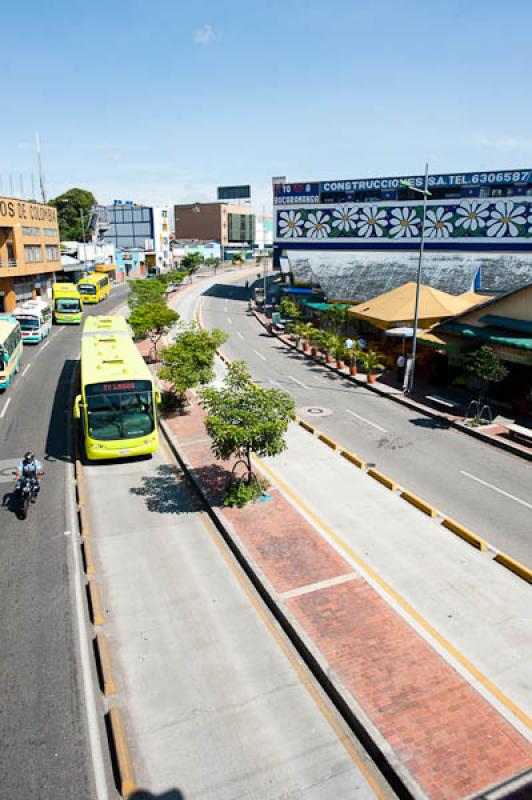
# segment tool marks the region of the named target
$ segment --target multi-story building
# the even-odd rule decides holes
[[[204,203],[174,205],[175,236],[176,240],[186,240],[215,241],[220,243],[222,250],[222,257],[227,257],[234,251],[253,246],[255,239],[255,215],[252,208],[247,205],[238,205],[220,202]]]
[[[51,297],[51,288],[55,272],[61,271],[59,234],[56,209],[50,206],[7,197],[0,197],[0,311],[12,311],[19,302],[38,296]]]
[[[112,243],[116,249],[127,250],[144,250],[152,256],[156,266],[163,271],[171,267],[170,236],[168,214],[168,207],[162,206],[153,207],[136,204],[130,201],[125,202],[115,201],[112,205],[95,207],[95,213],[107,221],[108,227],[102,234],[103,241]]]

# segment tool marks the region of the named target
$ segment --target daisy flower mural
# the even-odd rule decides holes
[[[515,207],[515,203],[511,201],[500,201],[495,204],[495,209],[492,210],[488,224],[487,233],[489,237],[503,237],[507,235],[514,237],[519,235],[518,224],[525,224],[525,218],[522,214],[526,213],[526,207],[522,205]]]
[[[356,221],[358,217],[357,209],[355,207],[345,206],[332,210],[332,218],[333,216],[332,226],[345,233],[350,232],[356,228]]]
[[[374,236],[379,237],[383,236],[384,229],[388,224],[385,210],[377,207],[366,207],[361,210],[359,217],[358,227],[359,235],[366,237]]]
[[[393,238],[410,238],[418,236],[419,232],[420,220],[417,215],[415,210],[411,208],[405,207],[392,210],[390,222],[390,233]]]
[[[331,230],[330,221],[330,216],[317,209],[317,211],[308,213],[308,218],[305,223],[305,227],[308,237],[312,239],[320,239],[327,238],[330,234]]]
[[[489,215],[489,203],[483,202],[466,201],[461,203],[456,210],[457,219],[455,225],[467,231],[475,232],[479,228],[485,227],[487,219]]]
[[[429,238],[448,238],[454,229],[451,221],[453,214],[442,207],[434,209],[429,209],[426,214],[425,229],[425,235]]]
[[[303,221],[301,212],[292,210],[279,212],[279,229],[280,235],[284,238],[296,238],[302,235],[303,231]]]

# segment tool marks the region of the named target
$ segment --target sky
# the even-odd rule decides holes
[[[39,129],[48,198],[75,186],[92,190],[99,203],[119,199],[156,204],[216,200],[216,186],[251,183],[256,210],[271,210],[271,177],[285,175],[290,182],[422,174],[427,161],[432,173],[532,167],[532,84],[529,58],[532,5],[528,0],[380,0],[376,2],[353,0],[267,0],[140,2],[136,0],[28,0],[3,7],[0,53],[0,194],[10,194],[10,174],[18,197],[21,173],[25,197],[31,194],[31,174],[36,172],[35,133]]]

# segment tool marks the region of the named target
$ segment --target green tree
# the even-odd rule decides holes
[[[318,336],[318,340],[320,348],[326,355],[330,355],[334,352],[341,347],[341,340],[334,334],[329,331],[320,331]]]
[[[148,278],[144,279],[137,279],[128,281],[129,288],[128,303],[129,307],[133,309],[138,306],[148,303],[160,303],[164,304],[165,287],[164,283],[157,278]]]
[[[182,323],[177,333],[174,343],[164,348],[161,355],[162,367],[159,373],[160,377],[172,384],[173,389],[178,398],[182,401],[187,390],[199,386],[207,385],[214,377],[214,359],[217,349],[227,340],[228,336],[224,331],[216,328],[209,330],[198,327],[195,322],[190,323]]]
[[[184,256],[181,261],[180,266],[187,274],[191,275],[195,273],[199,268],[203,261],[202,255],[198,252],[193,252]]]
[[[294,401],[288,393],[274,388],[265,388],[254,383],[244,361],[236,361],[228,366],[224,388],[206,388],[200,394],[200,401],[207,413],[205,424],[207,431],[212,439],[212,449],[216,457],[225,460],[234,457],[244,461],[246,468],[245,483],[258,482],[253,472],[251,457],[253,452],[260,456],[271,456],[282,452],[286,447],[285,436],[289,421],[293,418],[295,411]]]
[[[50,201],[49,204],[57,209],[58,221],[61,240],[81,242],[88,239],[88,226],[90,221],[92,209],[96,202],[94,195],[90,191],[77,188],[72,188]],[[83,215],[83,229],[81,218],[81,211]]]
[[[327,325],[334,333],[338,335],[345,332],[345,330],[347,319],[347,313],[346,308],[342,308],[338,304],[333,305],[324,312],[324,318],[326,321]]]
[[[499,356],[492,346],[484,345],[481,348],[468,356],[465,367],[468,372],[475,376],[479,383],[479,402],[482,402],[490,384],[500,382],[507,376],[508,372],[507,368],[503,365]]]
[[[161,338],[168,333],[171,328],[179,319],[179,315],[162,302],[148,302],[134,307],[129,317],[129,322],[136,338],[145,339],[149,339],[152,344],[152,354],[153,360],[157,360],[157,345]]]
[[[301,318],[302,313],[298,305],[294,302],[287,298],[283,298],[280,304],[279,309],[283,317],[288,318],[293,320],[297,320]]]

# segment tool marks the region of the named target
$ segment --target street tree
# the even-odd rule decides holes
[[[149,303],[164,303],[165,289],[164,283],[157,278],[148,278],[146,279],[137,279],[128,281],[129,290],[128,301],[129,308],[133,309],[137,306]]]
[[[179,401],[183,402],[188,389],[206,385],[214,378],[214,359],[217,349],[229,338],[225,332],[216,328],[210,330],[201,328],[193,323],[182,323],[178,328],[174,343],[164,348],[161,355],[162,367],[159,373],[160,377],[171,384],[174,392]]]
[[[500,382],[507,376],[508,372],[494,348],[488,345],[483,345],[480,349],[470,354],[467,359],[465,367],[467,371],[473,375],[477,379],[479,386],[478,395],[479,403],[482,402],[490,384]]]
[[[134,307],[129,317],[129,322],[136,338],[143,339],[148,339],[152,344],[152,357],[155,362],[157,359],[157,346],[162,337],[166,335],[174,324],[178,321],[180,315],[168,307],[164,302],[156,301],[151,301]]]
[[[276,455],[286,448],[285,436],[289,421],[293,418],[295,411],[294,401],[288,393],[274,388],[265,388],[254,383],[244,361],[236,361],[228,366],[224,388],[205,388],[200,394],[200,402],[206,411],[205,426],[212,439],[212,450],[216,457],[225,460],[235,458],[246,466],[244,477],[233,481],[228,494],[231,503],[242,504],[258,496],[261,491],[261,484],[253,472],[252,453],[262,456]]]
[[[88,237],[88,227],[91,216],[92,209],[96,202],[94,195],[90,191],[78,188],[73,188],[49,201],[49,204],[57,209],[58,222],[61,241],[74,241],[78,242],[87,241]],[[81,215],[83,213],[83,226]]]
[[[346,309],[341,307],[337,304],[334,304],[324,312],[324,317],[329,328],[337,335],[344,334],[347,320],[347,313]]]
[[[198,252],[194,252],[188,254],[183,257],[180,263],[181,269],[185,271],[187,274],[191,275],[197,272],[203,260],[202,255]]]
[[[302,313],[298,305],[294,302],[288,298],[284,298],[280,304],[279,309],[283,317],[296,321],[302,317]]]

